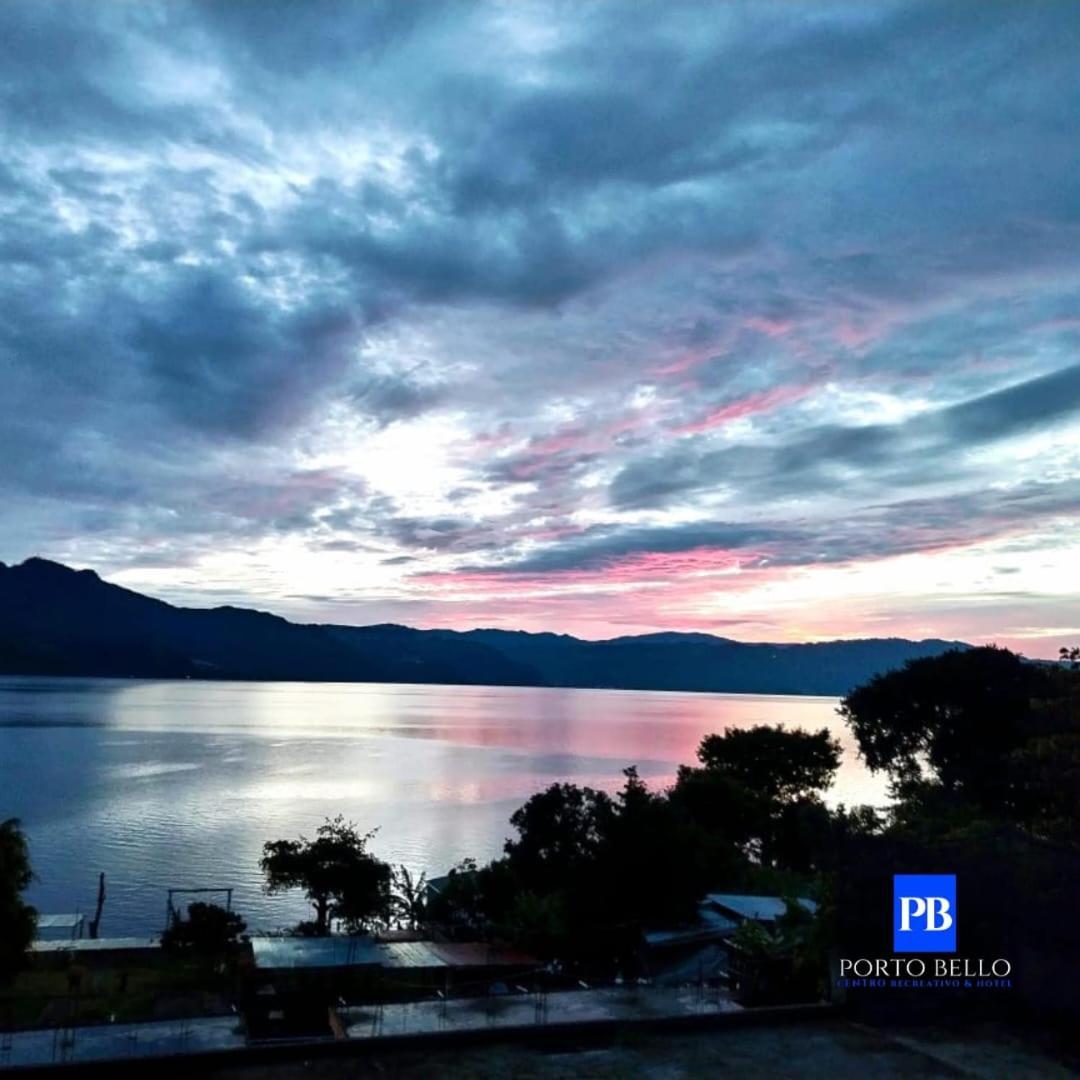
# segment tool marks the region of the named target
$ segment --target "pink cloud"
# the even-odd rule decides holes
[[[678,426],[671,430],[681,434],[699,433],[748,416],[763,413],[805,397],[814,389],[816,384],[806,384],[795,386],[781,386],[751,394],[712,410],[699,419]]]
[[[567,423],[548,434],[533,436],[519,452],[502,458],[507,474],[514,480],[530,481],[548,472],[555,466],[567,468],[601,454],[610,449],[621,436],[650,428],[655,422],[657,412],[652,408],[643,408],[624,413],[607,420],[589,424],[576,420]]]
[[[788,336],[795,328],[795,320],[787,319],[776,319],[760,316],[756,316],[745,320],[743,325],[771,338],[782,338]]]

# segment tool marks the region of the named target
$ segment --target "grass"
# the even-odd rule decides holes
[[[58,970],[39,964],[20,973],[10,985],[0,990],[0,1027],[52,1026],[73,1019],[80,1023],[135,1021],[222,1013],[231,979],[204,962],[185,958],[163,957],[152,964],[115,966],[76,965]]]

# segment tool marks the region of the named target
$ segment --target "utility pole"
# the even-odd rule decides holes
[[[105,873],[101,872],[99,876],[98,892],[95,915],[89,925],[89,937],[92,939],[98,939],[99,928],[106,896],[105,879]]]

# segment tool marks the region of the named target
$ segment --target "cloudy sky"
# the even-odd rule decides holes
[[[551,629],[598,637],[665,627],[762,640],[899,635],[995,640],[1041,656],[1080,639],[1080,13],[1078,4],[575,2],[179,2],[7,0],[0,16],[0,560],[49,555],[178,603],[246,603],[307,620]]]

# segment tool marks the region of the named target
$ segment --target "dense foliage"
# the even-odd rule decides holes
[[[841,748],[825,729],[814,732],[779,727],[756,726],[745,730],[733,729],[724,733],[706,736],[702,741],[697,755],[703,767],[712,774],[726,777],[769,801],[786,802],[813,797],[828,788],[839,765]]]
[[[1080,678],[1075,670],[1031,663],[1006,650],[988,646],[910,662],[902,668],[876,677],[844,698],[840,711],[852,727],[869,768],[888,773],[897,802],[893,818],[897,825],[916,829],[920,820],[939,834],[974,820],[1015,824],[1037,835],[1072,843],[1080,840]]]
[[[317,935],[328,934],[334,921],[351,930],[360,930],[388,918],[391,907],[391,867],[366,850],[374,832],[365,834],[339,816],[328,820],[318,828],[314,839],[278,840],[265,843],[261,865],[269,894],[301,888],[314,907],[315,917],[311,929]]]
[[[700,898],[711,890],[817,897],[820,909],[813,919],[799,906],[769,935],[750,927],[743,933],[743,960],[785,971],[805,988],[813,969],[822,988],[829,949],[859,949],[862,956],[888,954],[889,885],[893,872],[953,872],[963,876],[966,939],[1000,951],[1012,942],[1033,971],[1061,955],[1038,935],[1066,921],[1080,883],[1080,673],[1070,653],[1061,665],[1034,664],[1000,648],[977,648],[916,660],[851,692],[840,706],[869,768],[889,775],[894,802],[886,808],[827,806],[823,800],[839,766],[840,746],[826,731],[808,732],[761,726],[703,738],[696,765],[683,766],[669,791],[650,791],[631,767],[615,795],[571,784],[556,784],[534,796],[513,815],[505,855],[483,867],[468,859],[434,888],[426,917],[453,936],[502,936],[534,952],[595,971],[606,964],[631,973],[642,929],[692,923]],[[1044,913],[1039,928],[1009,916],[1002,894],[1019,905],[1027,882],[1036,883],[1037,895],[1023,901]]]
[[[6,981],[22,967],[28,949],[36,931],[36,911],[24,901],[23,895],[33,878],[26,839],[18,820],[10,819],[0,823],[0,982]]]
[[[642,931],[694,924],[703,895],[712,891],[761,893],[788,898],[788,914],[772,928],[745,923],[732,943],[737,991],[748,1001],[804,999],[826,989],[828,955],[887,955],[893,873],[955,873],[963,879],[965,949],[1021,956],[1031,986],[1063,979],[1080,953],[1080,933],[1070,912],[1080,891],[1080,655],[1064,649],[1061,664],[1034,664],[1006,650],[987,646],[912,661],[850,692],[839,707],[869,768],[889,776],[893,801],[887,808],[829,806],[823,801],[840,765],[841,746],[825,729],[814,732],[760,726],[705,736],[697,750],[697,764],[681,766],[669,790],[650,790],[631,766],[616,793],[560,782],[533,796],[513,814],[503,856],[482,866],[468,859],[432,883],[382,863],[366,850],[370,838],[339,819],[325,823],[314,839],[267,843],[262,863],[269,891],[302,887],[316,910],[308,932],[327,933],[333,920],[354,928],[390,923],[465,939],[503,939],[566,968],[594,975],[640,973]],[[1026,991],[1042,1008],[1073,1008],[1061,993],[1045,1001]],[[816,915],[791,899],[798,896],[818,900]],[[1034,917],[1014,918],[1021,904]]]
[[[1013,962],[1013,993],[974,999],[944,995],[932,1003],[923,997],[922,1006],[941,1011],[967,1005],[1014,1018],[1024,1007],[1044,1020],[1057,1015],[1075,1020],[1080,1010],[1075,970],[1080,958],[1080,927],[1074,913],[1080,890],[1080,673],[1071,649],[1062,651],[1062,665],[1033,663],[998,648],[979,648],[913,662],[848,694],[841,707],[871,768],[888,773],[895,797],[884,829],[841,837],[836,846],[835,905],[831,914],[836,950],[847,955],[883,955],[889,952],[888,921],[880,917],[889,905],[892,873],[954,873],[958,880],[962,952],[970,956],[1003,956]]]
[[[161,937],[162,948],[172,952],[187,952],[208,956],[223,954],[238,943],[246,928],[246,923],[239,915],[218,905],[199,902],[189,904],[187,918],[175,916]]]
[[[625,784],[615,795],[571,784],[555,784],[529,799],[510,819],[516,835],[505,844],[505,856],[481,868],[468,860],[440,883],[429,909],[429,917],[452,934],[500,934],[535,952],[595,969],[609,963],[631,971],[642,928],[691,923],[702,895],[710,889],[758,884],[772,890],[791,867],[809,870],[821,859],[818,832],[828,834],[831,816],[819,799],[838,767],[839,747],[825,731],[814,733],[760,727],[706,737],[699,750],[700,768],[681,768],[677,784],[667,792],[651,791],[632,767],[624,770]],[[783,883],[806,885],[810,875],[798,873]]]

